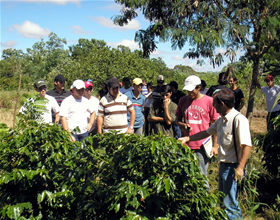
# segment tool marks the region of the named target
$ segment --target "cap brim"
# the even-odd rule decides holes
[[[182,89],[188,91],[193,91],[194,90],[196,86],[194,85],[187,85]]]

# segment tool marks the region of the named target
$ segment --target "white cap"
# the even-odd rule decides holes
[[[79,90],[83,88],[85,89],[85,86],[84,81],[77,79],[79,80],[76,80],[74,81],[72,86],[74,87],[72,88],[75,88]]]
[[[201,82],[200,78],[194,75],[190,75],[192,76],[187,77],[185,81],[185,85],[183,89],[183,90],[192,91],[194,90],[196,86],[201,84]]]

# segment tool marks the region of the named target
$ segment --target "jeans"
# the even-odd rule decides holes
[[[239,164],[235,163],[222,163],[221,161],[219,169],[219,191],[221,191],[225,194],[225,198],[223,198],[223,203],[225,211],[226,214],[229,220],[238,219],[242,219],[241,210],[238,204],[237,197],[237,182],[238,181],[234,180],[235,170]]]
[[[274,128],[273,122],[271,121],[272,119],[278,117],[276,116],[280,115],[280,111],[274,111],[276,112],[271,112],[270,119],[269,116],[270,112],[269,111],[266,119],[267,121],[267,130],[270,131],[268,130],[273,130]],[[268,120],[269,117],[269,122]]]
[[[194,152],[199,159],[198,164],[201,171],[205,176],[207,176],[207,172],[209,164],[209,159],[206,155],[204,149],[197,149],[199,150],[195,150]],[[205,185],[208,189],[209,191],[209,185],[208,180],[205,184]]]
[[[173,123],[172,121],[172,126],[174,134],[174,138],[177,139],[181,137],[181,128],[177,125],[175,121]]]
[[[81,141],[79,142],[84,141],[82,140],[88,136],[88,131],[82,134],[72,134],[72,137],[73,135],[76,140],[77,141]]]

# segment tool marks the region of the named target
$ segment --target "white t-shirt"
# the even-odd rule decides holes
[[[46,111],[43,111],[42,114],[42,123],[52,123],[52,109],[54,113],[56,113],[60,112],[60,108],[57,102],[54,97],[50,96],[46,94],[45,97],[46,100],[47,98],[46,107]],[[22,106],[19,111],[21,114],[26,109]],[[32,99],[27,100],[33,102],[35,101]]]
[[[64,99],[61,104],[60,116],[62,117],[66,117],[68,126],[71,132],[78,126],[80,130],[80,132],[76,132],[76,134],[82,134],[86,132],[87,130],[87,115],[93,113],[95,110],[93,105],[91,105],[91,104],[87,98],[83,97],[80,99],[76,99],[71,95]]]
[[[280,87],[279,85],[275,85],[271,88],[263,86],[261,88],[262,93],[265,93],[266,97],[266,101],[267,111],[270,112],[280,111],[280,105],[278,104],[272,109],[273,104],[277,95],[280,91]]]
[[[122,89],[121,87],[119,91],[124,94],[127,92],[131,91],[134,89],[131,87],[127,89],[126,90],[123,86]]]
[[[146,99],[145,104],[146,107],[151,107],[151,106],[153,102],[153,98],[151,97],[152,98],[148,98],[152,93],[153,92],[149,92],[149,93],[145,95]]]
[[[95,117],[94,123],[92,127],[89,132],[90,132],[94,129],[95,129],[97,124],[97,120],[95,119],[97,119],[97,115],[99,103],[99,101],[96,97],[92,96],[91,95],[91,99],[89,99],[89,101],[90,105],[94,107],[94,110],[96,114]],[[90,118],[90,114],[88,111],[87,116],[87,122],[89,122]]]

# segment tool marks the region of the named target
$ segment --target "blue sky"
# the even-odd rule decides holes
[[[110,47],[116,47],[121,44],[127,46],[132,50],[139,49],[138,45],[134,40],[135,32],[140,29],[145,29],[150,23],[141,15],[136,19],[131,21],[128,25],[121,27],[114,25],[111,19],[114,15],[119,15],[122,6],[111,0],[100,1],[92,0],[82,1],[84,0],[16,0],[12,1],[8,0],[1,0],[1,36],[0,40],[1,50],[8,48],[22,49],[25,53],[27,48],[31,48],[34,43],[40,41],[41,37],[47,41],[49,32],[54,32],[61,38],[66,38],[68,46],[75,45],[80,38],[104,40]],[[183,50],[178,50],[172,51],[171,44],[167,42],[158,44],[158,49],[150,57],[161,57],[170,68],[180,64],[190,66],[195,70],[200,72],[205,71],[219,71],[229,62],[226,57],[222,66],[214,69],[207,60],[203,66],[196,65],[197,60],[187,59],[183,59],[183,54],[189,49],[187,44]]]

